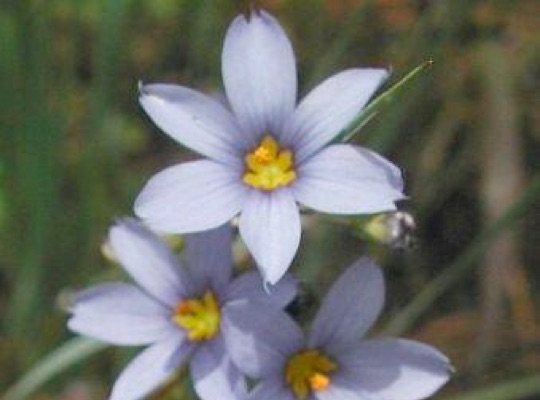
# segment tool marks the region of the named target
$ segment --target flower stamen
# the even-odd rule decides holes
[[[286,186],[296,179],[296,173],[294,169],[293,156],[292,151],[285,149],[281,149],[275,139],[269,135],[265,135],[258,146],[244,157],[246,168],[243,178],[243,182],[248,185],[261,190],[270,191],[282,186]]]
[[[290,357],[285,367],[285,380],[299,400],[305,400],[312,391],[321,391],[327,388],[331,383],[330,373],[337,369],[337,364],[319,351],[314,349],[309,349],[297,353]]]
[[[199,342],[205,340],[209,340],[216,336],[219,330],[220,320],[220,309],[219,304],[214,294],[208,289],[201,298],[192,298],[180,301],[176,307],[172,318],[175,323],[186,331],[189,339],[194,342]]]

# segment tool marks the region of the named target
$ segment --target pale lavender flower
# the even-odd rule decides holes
[[[256,271],[245,273],[235,279],[231,278],[231,233],[228,225],[204,233],[186,236],[186,259],[182,263],[160,239],[141,224],[133,220],[126,220],[111,228],[109,238],[111,247],[123,267],[140,287],[127,283],[107,283],[82,291],[75,295],[68,327],[75,332],[118,345],[150,345],[127,366],[114,385],[110,400],[134,400],[142,398],[166,380],[190,356],[190,369],[196,391],[203,400],[224,399],[236,400],[245,394],[244,379],[225,350],[222,333],[222,307],[238,299],[245,299],[250,302],[256,301],[259,312],[264,313],[271,309],[285,306],[295,296],[296,282],[289,275],[268,293],[264,292],[261,278]]]
[[[223,328],[226,333],[226,344],[234,361],[244,373],[261,381],[248,396],[250,400],[416,400],[430,396],[448,380],[452,367],[445,356],[430,346],[409,340],[389,338],[359,341],[373,324],[382,309],[384,298],[384,284],[381,270],[369,258],[362,258],[343,273],[329,291],[306,337],[296,323],[282,311],[274,311],[269,315],[262,315],[245,302],[230,305],[224,310],[225,320]]]
[[[330,143],[357,115],[389,73],[383,69],[349,69],[330,77],[314,89],[297,105],[297,71],[292,47],[283,29],[273,17],[264,11],[254,11],[248,16],[241,15],[234,20],[227,31],[222,54],[222,73],[226,95],[231,110],[209,97],[185,87],[166,84],[143,85],[140,89],[140,103],[157,126],[177,141],[207,158],[170,167],[151,178],[135,202],[135,213],[157,231],[179,233],[202,231],[222,224],[239,214],[240,234],[256,261],[266,281],[276,283],[290,265],[299,245],[301,230],[300,216],[297,203],[325,213],[346,214],[363,214],[395,210],[395,200],[403,198],[401,173],[397,167],[369,150],[351,145]]]

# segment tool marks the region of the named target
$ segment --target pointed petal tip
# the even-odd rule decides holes
[[[264,281],[270,284],[276,284],[289,268],[299,248],[301,237],[301,225],[298,207],[292,194],[289,190],[279,190],[269,193],[261,193],[253,190],[245,203],[240,218],[240,236],[256,262]]]
[[[285,275],[287,271],[290,267],[294,258],[295,254],[291,254],[290,260],[274,260],[274,262],[263,264],[256,263],[263,279],[263,285],[265,292],[269,293],[272,289],[272,287],[278,284]]]
[[[263,277],[263,285],[264,291],[268,294],[270,291],[272,286],[276,285],[281,278],[281,273],[279,274],[272,274],[272,268],[266,268],[260,267],[261,274]]]
[[[296,292],[299,282],[298,278],[293,275],[289,273],[286,273],[275,282],[265,281],[263,283],[263,287],[266,293],[270,294],[277,290],[277,285],[282,284],[291,286]]]
[[[290,285],[296,289],[298,285],[298,279],[291,274],[286,272],[290,267],[292,263],[292,259],[288,264],[288,266],[282,274],[277,268],[270,268],[267,270],[260,268],[261,273],[263,280],[263,289],[267,294],[271,294],[276,289],[277,285],[283,284]]]
[[[263,9],[256,3],[252,2],[252,3],[245,7],[244,11],[235,18],[238,19],[243,19],[249,24],[258,19],[270,18],[275,19],[272,15]]]
[[[363,336],[372,327],[379,315],[384,305],[384,281],[382,271],[371,257],[362,257],[345,270],[333,284],[328,291],[324,299],[312,325],[310,335],[310,345],[315,347],[322,346],[337,349],[341,348]]]
[[[222,74],[224,86],[230,105],[240,124],[253,140],[257,141],[268,130],[279,136],[285,121],[294,111],[297,95],[297,80],[296,63],[293,48],[283,28],[275,18],[263,10],[251,10],[249,13],[238,15],[229,26],[225,37],[222,54]]]
[[[142,107],[146,110],[146,107],[152,105],[148,103],[150,100],[157,101],[165,102],[165,100],[158,90],[160,84],[145,84],[141,81],[138,82],[139,101]]]
[[[245,6],[243,11],[239,16],[239,17],[243,17],[246,21],[247,23],[251,23],[250,22],[254,16],[256,17],[260,14],[261,10],[259,6],[252,2],[251,3]]]
[[[139,93],[139,96],[142,96],[147,93],[145,93],[145,85],[142,80],[138,80],[137,85],[137,89]]]

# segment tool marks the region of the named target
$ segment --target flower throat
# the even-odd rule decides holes
[[[186,331],[189,339],[194,342],[199,342],[205,340],[209,340],[216,336],[219,331],[220,321],[220,309],[219,304],[214,294],[208,289],[201,298],[192,298],[180,301],[176,308],[172,319],[175,323]]]
[[[282,186],[287,186],[296,179],[296,172],[294,166],[293,154],[290,150],[280,148],[275,139],[269,135],[265,135],[258,146],[254,148],[251,152],[247,153],[244,159],[246,168],[243,178],[243,182],[248,185],[255,188],[267,191],[273,190]]]
[[[285,380],[295,395],[298,400],[305,400],[312,391],[321,391],[325,389],[330,385],[331,381],[330,373],[337,369],[337,364],[315,349],[308,349],[295,354],[288,359],[285,368]]]

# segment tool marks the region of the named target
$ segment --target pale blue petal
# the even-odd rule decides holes
[[[287,123],[285,129],[288,135],[284,137],[284,144],[293,146],[297,151],[296,156],[297,162],[301,162],[329,142],[349,124],[365,105],[379,86],[388,77],[388,71],[381,69],[351,69],[339,73],[329,78],[316,87],[302,100],[291,119]]]
[[[240,171],[236,171],[218,163],[208,160],[201,160],[185,163],[170,167],[153,176],[147,183],[135,202],[135,213],[157,231],[172,233],[186,233],[202,231],[217,227],[227,222],[240,211],[248,191],[247,187],[241,182]]]
[[[185,236],[186,248],[184,253],[186,262],[190,272],[190,277],[197,287],[197,292],[201,292],[208,288],[212,288],[216,293],[223,294],[231,279],[232,267],[232,254],[231,250],[232,242],[232,230],[228,223],[217,228],[203,232],[191,234]]]
[[[140,87],[140,102],[145,111],[159,128],[180,143],[193,150],[212,159],[236,166],[241,164],[241,152],[243,148],[239,134],[239,129],[232,114],[219,103],[209,97],[190,89],[181,86],[166,84],[153,84]]]
[[[344,272],[332,286],[326,295],[312,325],[308,343],[310,347],[323,347],[327,349],[335,349],[359,340],[373,324],[380,313],[384,302],[384,284],[382,272],[372,259],[363,257]]]
[[[390,186],[396,191],[403,192],[404,188],[404,183],[402,175],[401,169],[391,162],[377,153],[370,150],[366,148],[359,146],[353,146],[361,155],[363,157],[368,160],[373,164],[378,166],[381,171],[380,173],[385,175],[387,181]]]
[[[70,308],[71,317],[68,321],[68,328],[77,333],[110,343],[120,345],[141,345],[153,343],[171,333],[177,332],[182,335],[170,322],[170,310],[165,307],[132,285],[124,283],[107,283],[76,293]]]
[[[278,375],[274,377],[267,379],[263,382],[256,386],[250,394],[247,399],[250,400],[296,400],[296,398],[288,387],[284,386],[282,377]]]
[[[160,238],[139,222],[132,219],[126,219],[119,222],[110,229],[109,236],[110,245],[120,263],[139,285],[155,298],[172,307],[176,306],[177,302],[189,292],[190,281],[180,267],[179,261],[172,251]]]
[[[242,299],[266,303],[271,306],[282,308],[289,304],[293,300],[296,295],[298,282],[296,278],[291,274],[287,274],[274,285],[264,285],[261,275],[255,271],[251,271],[242,274],[233,281],[230,285],[227,292],[227,301]]]
[[[164,340],[159,342],[146,349],[130,362],[126,368],[121,374],[115,383],[109,400],[140,400],[157,388],[181,365],[192,348],[192,346],[188,341],[184,342],[182,337],[171,336]]]
[[[195,390],[199,397],[203,400],[244,400],[247,396],[247,388],[245,380],[241,373],[232,362],[231,358],[227,354],[222,339],[218,339],[203,344],[197,348],[190,363],[190,368]]]
[[[257,190],[252,190],[244,205],[240,218],[239,226],[242,239],[253,256],[265,281],[271,284],[277,283],[288,269],[299,247],[301,232],[301,225],[299,211],[291,191],[287,187],[269,192],[265,192]]]
[[[261,310],[260,304],[243,301],[238,301],[227,304],[222,310],[222,334],[231,357],[240,370],[249,376],[255,378],[263,378],[281,372],[289,356],[299,350],[303,344],[303,334],[299,326],[285,313],[275,308],[271,307]]]
[[[372,397],[361,391],[353,388],[350,388],[346,385],[341,385],[340,377],[332,377],[332,384],[327,388],[323,390],[319,391],[313,393],[313,398],[317,400],[383,400],[383,398],[378,398]],[[385,398],[384,398],[384,400],[390,400]]]
[[[441,353],[432,347],[421,343],[402,339],[383,339],[362,342],[356,349],[352,347],[343,351],[338,357],[344,374],[340,384],[344,387],[352,388],[376,399],[395,400],[419,400],[431,396],[443,385],[447,382],[453,370],[447,358]]]
[[[233,110],[251,141],[251,146],[258,144],[258,139],[265,133],[272,133],[279,136],[283,123],[292,113],[295,107],[297,92],[297,81],[295,59],[292,47],[285,33],[277,21],[265,11],[255,11],[248,16],[240,15],[231,24],[227,32],[222,53],[222,75],[228,99]]]
[[[297,200],[308,207],[325,213],[342,214],[358,214],[373,213],[396,210],[395,201],[404,198],[399,170],[389,162],[372,152],[349,145],[342,144],[329,146],[305,161],[298,169],[299,178],[293,183],[292,188]]]

